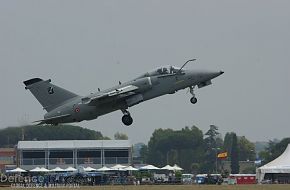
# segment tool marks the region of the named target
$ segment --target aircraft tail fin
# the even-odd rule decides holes
[[[22,82],[26,85],[25,89],[31,90],[30,91],[43,107],[47,112],[48,112],[54,109],[60,105],[64,102],[68,100],[78,96],[78,95],[71,92],[62,88],[57,86],[50,83],[51,81],[50,79],[45,81],[39,78],[33,78]]]

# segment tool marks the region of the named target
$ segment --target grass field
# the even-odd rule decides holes
[[[85,187],[81,187],[76,189],[95,190],[148,190],[199,190],[290,190],[290,185],[147,185],[149,186],[143,185],[145,186],[103,186]],[[71,190],[75,188],[55,188],[56,189],[60,190],[64,190],[69,189]],[[0,188],[1,190],[4,189],[2,190],[14,189],[9,187],[8,187],[6,188]],[[48,188],[49,189],[54,189],[54,188]],[[17,188],[15,189],[19,189],[21,188]]]

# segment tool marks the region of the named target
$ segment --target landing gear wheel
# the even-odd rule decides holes
[[[190,100],[190,101],[192,104],[196,104],[197,102],[197,98],[196,97],[192,97]]]
[[[133,118],[129,115],[127,114],[122,117],[122,122],[125,124],[123,125],[130,126],[133,122]]]
[[[190,101],[192,104],[196,104],[197,102],[197,98],[195,97],[194,90],[195,86],[191,86],[190,88],[189,86],[189,90],[193,97],[190,99]]]

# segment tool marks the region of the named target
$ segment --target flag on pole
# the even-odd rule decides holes
[[[220,159],[226,159],[228,156],[228,152],[222,152],[220,153],[216,156]]]

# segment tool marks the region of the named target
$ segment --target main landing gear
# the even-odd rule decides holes
[[[133,123],[133,119],[130,114],[129,111],[125,110],[121,110],[123,113],[124,114],[122,118],[122,123],[123,121],[124,125],[129,126]]]
[[[190,87],[189,88],[190,92],[192,95],[192,99],[191,97],[190,101],[192,104],[196,104],[197,102],[197,98],[195,97],[194,90],[194,86]]]

